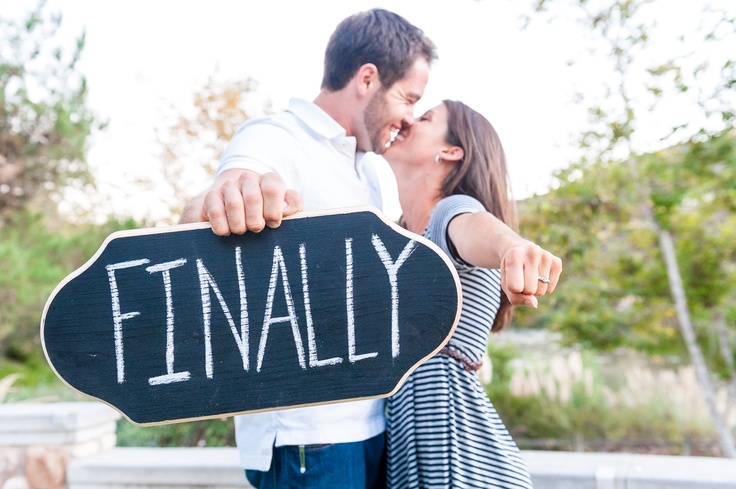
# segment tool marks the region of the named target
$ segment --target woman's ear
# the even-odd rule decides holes
[[[449,146],[451,147],[446,147],[440,150],[440,158],[444,161],[451,163],[456,163],[460,161],[464,158],[464,151],[461,147],[457,146]]]

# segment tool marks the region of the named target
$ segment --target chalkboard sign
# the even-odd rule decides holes
[[[47,301],[40,329],[45,355],[58,376],[76,390],[114,406],[135,424],[157,424],[274,409],[389,396],[418,364],[436,353],[447,342],[459,318],[461,295],[457,274],[445,255],[431,242],[400,228],[369,207],[285,219],[279,228],[222,237],[216,236],[207,223],[112,233],[91,260],[61,283]]]

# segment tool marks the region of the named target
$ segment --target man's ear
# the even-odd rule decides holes
[[[368,63],[361,66],[354,77],[358,90],[362,94],[367,94],[381,87],[380,79],[377,67],[373,63]]]
[[[450,146],[444,148],[440,150],[440,156],[443,161],[451,163],[456,163],[460,161],[464,158],[464,151],[461,147],[457,146]]]

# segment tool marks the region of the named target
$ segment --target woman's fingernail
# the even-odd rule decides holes
[[[537,308],[538,308],[538,303],[535,297],[532,299],[525,299],[524,302],[525,305],[530,307]]]

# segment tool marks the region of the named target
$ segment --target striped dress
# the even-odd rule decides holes
[[[387,408],[388,422],[387,482],[389,488],[532,488],[531,479],[517,447],[488,398],[475,372],[468,372],[461,361],[444,354],[438,354],[417,368],[397,393],[388,400]],[[433,211],[425,235],[451,257],[459,274],[463,296],[462,312],[457,328],[446,347],[474,362],[480,362],[485,354],[489,334],[500,303],[500,271],[470,267],[451,255],[445,234],[450,220],[459,214],[484,210],[481,203],[468,196],[455,195],[442,200]]]

